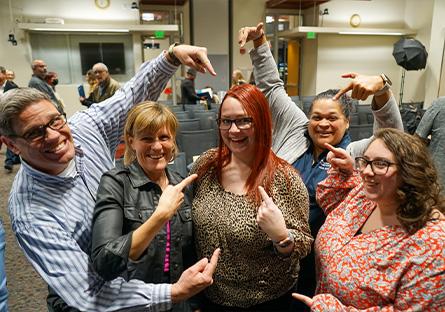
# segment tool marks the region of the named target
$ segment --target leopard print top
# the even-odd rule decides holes
[[[217,180],[215,172],[211,170],[195,183],[194,187],[195,193],[192,208],[196,247],[199,257],[210,257],[216,248],[221,248],[221,253],[214,277],[214,283],[205,291],[206,295],[211,301],[221,305],[245,308],[278,298],[286,293],[297,282],[299,267],[299,260],[310,252],[312,239],[308,224],[308,195],[305,187],[298,173],[290,166],[280,166],[276,171],[270,194],[275,204],[281,209],[286,222],[287,228],[291,230],[295,238],[295,245],[294,250],[290,257],[284,258],[275,252],[272,242],[256,223],[256,216],[257,206],[245,195],[238,195],[225,190]],[[216,154],[214,150],[204,153],[197,161],[192,172],[196,172],[198,168]],[[286,181],[284,171],[288,174],[291,184]]]

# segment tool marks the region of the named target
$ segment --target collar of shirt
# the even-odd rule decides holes
[[[84,155],[80,145],[75,147],[75,157],[73,161],[75,171],[73,176],[72,174],[66,175],[50,175],[32,167],[32,166],[22,159],[21,169],[28,175],[38,180],[43,180],[49,183],[68,183],[73,182],[76,177],[83,171],[83,157]],[[70,173],[74,173],[71,170]]]

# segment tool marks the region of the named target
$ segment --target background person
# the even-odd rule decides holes
[[[13,81],[15,78],[15,72],[11,70],[8,70],[7,68],[6,73],[6,79],[10,81]]]
[[[85,77],[86,81],[87,82],[89,87],[87,95],[87,97],[89,97],[91,93],[95,90],[98,84],[98,80],[97,80],[95,75],[93,69],[89,69],[91,70],[88,70]]]
[[[28,84],[28,87],[34,88],[48,95],[51,99],[54,104],[61,113],[63,110],[62,104],[58,100],[52,88],[45,80],[47,73],[47,67],[46,63],[42,60],[33,60],[31,66],[33,73],[31,78]]]
[[[65,115],[59,112],[44,93],[31,88],[14,89],[0,97],[0,125],[1,139],[24,160],[11,189],[8,206],[12,228],[20,245],[28,259],[49,286],[48,311],[106,311],[132,308],[158,310],[169,310],[173,302],[180,302],[200,291],[212,283],[212,276],[218,257],[217,250],[209,261],[205,258],[183,273],[176,284],[149,284],[136,280],[127,282],[121,277],[108,282],[103,280],[94,270],[90,259],[92,222],[95,199],[100,177],[114,166],[114,152],[121,136],[127,113],[134,105],[143,101],[156,99],[178,67],[174,64],[182,63],[195,67],[202,72],[208,71],[215,75],[204,48],[184,45],[172,48],[171,55],[165,51],[149,62],[144,63],[134,77],[111,98],[86,110],[77,113],[67,122]]]
[[[308,214],[308,199],[306,190],[296,170],[272,152],[272,120],[266,99],[259,89],[249,84],[245,84],[229,89],[219,110],[219,148],[204,153],[196,162],[192,171],[198,173],[198,179],[194,182],[193,219],[198,257],[206,256],[212,253],[212,249],[219,247],[222,251],[215,277],[214,284],[205,291],[206,301],[202,311],[288,311],[290,302],[290,290],[298,278],[300,259],[309,252],[312,240],[307,222]]]
[[[232,72],[232,82],[231,86],[233,87],[234,86],[243,84],[247,83],[241,71],[242,70],[236,69]]]
[[[81,97],[79,98],[82,104],[88,107],[95,103],[101,102],[113,96],[116,91],[120,88],[120,84],[110,76],[108,68],[105,64],[101,63],[96,63],[92,69],[97,81],[97,86],[91,92],[88,98]]]
[[[58,101],[64,111],[65,106],[63,101],[60,96],[56,91],[56,84],[57,86],[59,82],[57,73],[55,72],[48,72],[45,77],[45,81],[51,86],[54,92],[54,94],[58,100]]]
[[[327,179],[320,183],[317,192],[317,199],[327,215],[325,224],[320,231],[315,242],[319,276],[316,296],[311,298],[294,293],[295,298],[303,301],[315,311],[442,311],[445,306],[445,216],[445,203],[431,157],[421,140],[402,131],[393,129],[380,129],[362,156],[355,159],[357,171],[353,169],[353,158],[343,149],[331,147],[327,157],[332,166]]]
[[[186,77],[181,83],[181,100],[183,105],[186,104],[196,104],[196,101],[198,101],[205,98],[203,98],[199,97],[196,93],[194,81],[197,73],[195,69],[191,68],[189,68],[186,73]]]
[[[112,280],[122,275],[126,280],[137,279],[149,283],[173,283],[178,281],[182,272],[196,262],[196,255],[193,240],[191,212],[191,193],[186,188],[182,194],[183,188],[196,178],[196,174],[184,179],[177,173],[167,168],[168,163],[174,158],[177,150],[176,137],[178,122],[175,116],[166,106],[153,102],[145,102],[136,106],[129,112],[124,129],[125,147],[124,163],[107,172],[102,176],[97,194],[96,205],[93,219],[92,258],[95,270],[106,280]],[[188,301],[173,305],[172,311],[191,311]]]
[[[263,24],[259,23],[256,27],[243,27],[239,33],[239,41],[241,49],[247,41],[253,40],[254,48],[250,53],[257,85],[264,93],[268,99],[274,121],[273,144],[273,150],[291,164],[299,171],[308,191],[310,204],[309,221],[312,236],[315,238],[325,219],[325,215],[316,200],[316,191],[318,183],[325,179],[330,166],[326,159],[328,151],[323,144],[327,143],[346,149],[355,157],[362,154],[370,139],[352,142],[348,132],[349,126],[349,117],[352,98],[364,100],[373,94],[372,109],[374,117],[374,129],[389,127],[403,129],[403,124],[397,104],[389,88],[389,83],[385,82],[381,75],[373,76],[368,76],[352,73],[344,75],[345,78],[352,78],[347,87],[341,90],[331,89],[318,94],[314,99],[309,110],[309,120],[305,115],[291,99],[287,94],[263,31]],[[315,293],[316,283],[315,256],[313,251],[301,262],[300,274],[296,291],[311,297]],[[307,306],[295,301],[295,311],[308,311]],[[348,90],[352,90],[351,97],[345,94]]]
[[[437,170],[439,174],[439,180],[443,189],[445,186],[445,97],[440,97],[434,101],[424,114],[417,128],[415,133],[429,143],[429,148]],[[427,139],[431,136],[431,140]]]
[[[0,66],[0,95],[7,91],[18,87],[14,82],[13,80],[15,76],[12,71],[10,71],[6,70],[3,66]],[[9,71],[9,75],[8,73]]]
[[[0,66],[0,96],[4,93],[12,89],[18,88],[18,86],[11,80],[7,78],[10,77],[8,78],[13,78],[10,74],[8,77],[8,71],[2,66]],[[13,151],[8,148],[7,149],[5,155],[5,159],[4,166],[5,170],[9,173],[11,173],[15,164],[20,164],[20,157],[13,152]],[[2,142],[0,140],[0,147],[2,146]]]

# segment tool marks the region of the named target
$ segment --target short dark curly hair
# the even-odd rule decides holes
[[[349,95],[345,94],[341,95],[339,99],[337,101],[340,105],[343,113],[346,118],[349,119],[350,113],[352,109],[352,99]],[[311,112],[314,104],[316,101],[324,99],[328,99],[332,100],[332,98],[341,90],[339,89],[329,89],[327,90],[322,92],[316,95],[311,104],[309,111]]]
[[[397,192],[400,201],[400,205],[396,213],[399,221],[405,230],[410,233],[414,233],[425,225],[426,222],[434,218],[432,212],[436,209],[443,213],[445,210],[445,203],[444,198],[441,193],[441,185],[438,180],[438,175],[430,154],[426,146],[422,140],[417,137],[396,129],[387,128],[378,130],[375,134],[371,143],[376,140],[382,140],[385,145],[393,154],[397,164],[401,180],[401,184]]]

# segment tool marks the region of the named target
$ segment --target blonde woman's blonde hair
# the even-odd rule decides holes
[[[244,84],[246,83],[245,79],[240,69],[235,69],[232,74],[232,86],[234,86]]]
[[[136,155],[130,144],[129,139],[132,138],[137,138],[147,133],[154,134],[164,127],[165,127],[172,137],[173,143],[173,159],[175,158],[178,149],[176,143],[176,134],[178,126],[178,122],[176,117],[167,106],[151,101],[142,102],[131,109],[128,115],[124,129],[124,139],[125,143],[124,162],[126,166],[132,163],[136,159]]]

